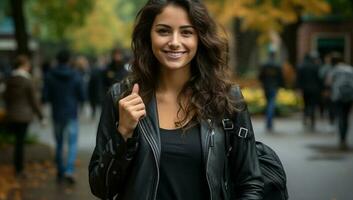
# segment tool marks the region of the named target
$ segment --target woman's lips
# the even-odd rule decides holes
[[[178,59],[182,57],[186,52],[187,51],[184,51],[180,52],[182,51],[177,52],[169,51],[164,51],[164,52],[167,56],[169,58],[174,59]]]

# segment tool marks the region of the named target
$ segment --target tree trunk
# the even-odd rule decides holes
[[[290,24],[284,27],[284,29],[282,33],[281,34],[282,41],[287,50],[288,54],[288,62],[295,68],[297,65],[297,41],[298,37],[297,35],[298,29],[302,22],[300,19],[295,23],[291,24]]]
[[[17,44],[17,53],[20,54],[24,54],[28,55],[30,54],[28,44],[28,36],[26,28],[26,23],[24,15],[23,4],[23,0],[10,0],[12,13],[13,18],[15,27],[15,37]]]
[[[234,19],[235,39],[235,52],[236,74],[242,74],[246,73],[248,69],[252,67],[251,64],[251,57],[256,49],[257,45],[257,40],[259,33],[254,31],[245,31],[241,30],[241,21],[240,19],[236,19],[235,21]]]

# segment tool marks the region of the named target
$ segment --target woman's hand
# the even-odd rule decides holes
[[[127,139],[132,137],[134,129],[135,129],[137,125],[139,120],[146,115],[145,105],[142,99],[138,94],[139,90],[139,86],[138,84],[134,84],[131,94],[127,96],[119,101],[119,123],[118,130],[126,142]]]

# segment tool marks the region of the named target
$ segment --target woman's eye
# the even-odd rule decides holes
[[[189,30],[186,30],[182,31],[182,34],[186,36],[190,36],[193,35],[193,31]]]
[[[170,32],[166,29],[158,29],[157,32],[158,33],[162,35],[165,35],[169,33]]]

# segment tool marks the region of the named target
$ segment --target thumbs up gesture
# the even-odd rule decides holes
[[[134,84],[131,94],[127,96],[119,101],[119,123],[118,130],[122,136],[125,140],[125,141],[133,135],[133,132],[137,125],[139,120],[146,115],[145,105],[142,99],[139,95],[139,86],[138,84]]]

